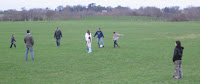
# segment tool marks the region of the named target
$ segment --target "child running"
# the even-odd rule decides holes
[[[16,42],[14,33],[11,38],[11,46],[10,47],[11,49],[13,44],[16,49],[16,46],[14,42]]]
[[[117,40],[119,39],[119,36],[123,36],[123,34],[118,34],[114,32],[113,33],[113,39],[112,39],[114,42],[114,49],[116,44],[119,48],[121,47],[117,44]]]

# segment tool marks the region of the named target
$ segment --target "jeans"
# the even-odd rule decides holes
[[[97,38],[97,42],[100,48],[100,44],[99,41],[100,39],[103,46],[104,46],[103,38],[101,37],[102,38]]]
[[[88,53],[91,53],[92,51],[91,47],[88,47],[89,50]]]
[[[60,39],[56,39],[57,46],[60,46]]]
[[[118,47],[117,40],[115,40],[114,43],[114,48],[115,46],[116,44]]]
[[[11,49],[13,44],[16,49],[16,46],[14,42],[10,44],[12,45],[10,47]]]
[[[182,74],[183,76],[182,71],[182,61],[181,60],[177,60],[174,62],[175,72],[174,78],[178,79],[182,78]]]
[[[30,49],[31,56],[31,60],[34,61],[35,60],[33,54],[34,56],[33,51],[33,46],[29,47],[30,46],[26,46],[25,58],[26,62],[28,58],[28,52]]]

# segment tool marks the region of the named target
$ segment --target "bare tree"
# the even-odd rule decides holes
[[[37,21],[41,21],[45,19],[46,17],[46,12],[48,11],[40,8],[36,9],[35,7],[35,9],[31,9],[28,11],[28,15],[30,19],[30,20]]]
[[[19,12],[16,10],[8,10],[4,13],[3,20],[8,21],[20,21],[21,19],[20,12]]]
[[[28,12],[25,7],[21,8],[22,11],[21,12],[21,19],[24,21],[28,21],[29,20],[28,13]]]
[[[61,6],[58,6],[56,10],[58,10],[60,13],[64,8],[64,7],[60,5]]]
[[[181,9],[177,6],[170,7],[166,7],[162,9],[154,7],[141,7],[138,9],[131,9],[128,7],[118,6],[114,8],[110,7],[106,7],[98,5],[97,7],[95,3],[92,3],[87,6],[88,7],[80,5],[70,6],[68,6],[68,5],[64,7],[60,5],[54,10],[52,10],[48,8],[43,9],[41,8],[35,8],[27,10],[27,9],[23,7],[21,11],[13,10],[9,10],[2,12],[0,10],[0,14],[4,15],[3,16],[2,19],[6,21],[34,21],[53,20],[65,20],[78,19],[82,19],[83,16],[113,16],[114,19],[118,19],[120,15],[121,16],[147,16],[147,18],[152,17],[160,18],[161,17],[170,19],[168,20],[171,21],[177,21],[196,20],[200,20],[200,7],[193,7],[182,9],[184,10]]]
[[[170,17],[169,21],[188,21],[188,20],[185,14],[181,13],[177,13],[179,14],[175,14],[171,19]]]
[[[190,8],[183,9],[185,10],[183,12],[186,16],[187,17],[191,20],[199,20],[200,18],[200,8],[196,7],[192,7]]]
[[[55,16],[56,18],[55,14],[56,16],[56,11],[51,10],[47,10],[46,15],[47,20],[53,20],[54,18]]]

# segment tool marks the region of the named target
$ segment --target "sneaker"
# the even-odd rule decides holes
[[[173,75],[173,79],[181,79],[179,78],[178,78]]]
[[[118,47],[120,48],[119,44]]]

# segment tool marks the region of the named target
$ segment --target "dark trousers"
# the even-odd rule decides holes
[[[16,47],[15,43],[11,43],[10,49],[11,47],[12,49],[12,45],[14,45],[15,49]]]
[[[114,43],[114,48],[115,46],[116,44],[118,47],[117,40],[115,40]]]
[[[60,39],[56,39],[57,46],[60,46]]]

